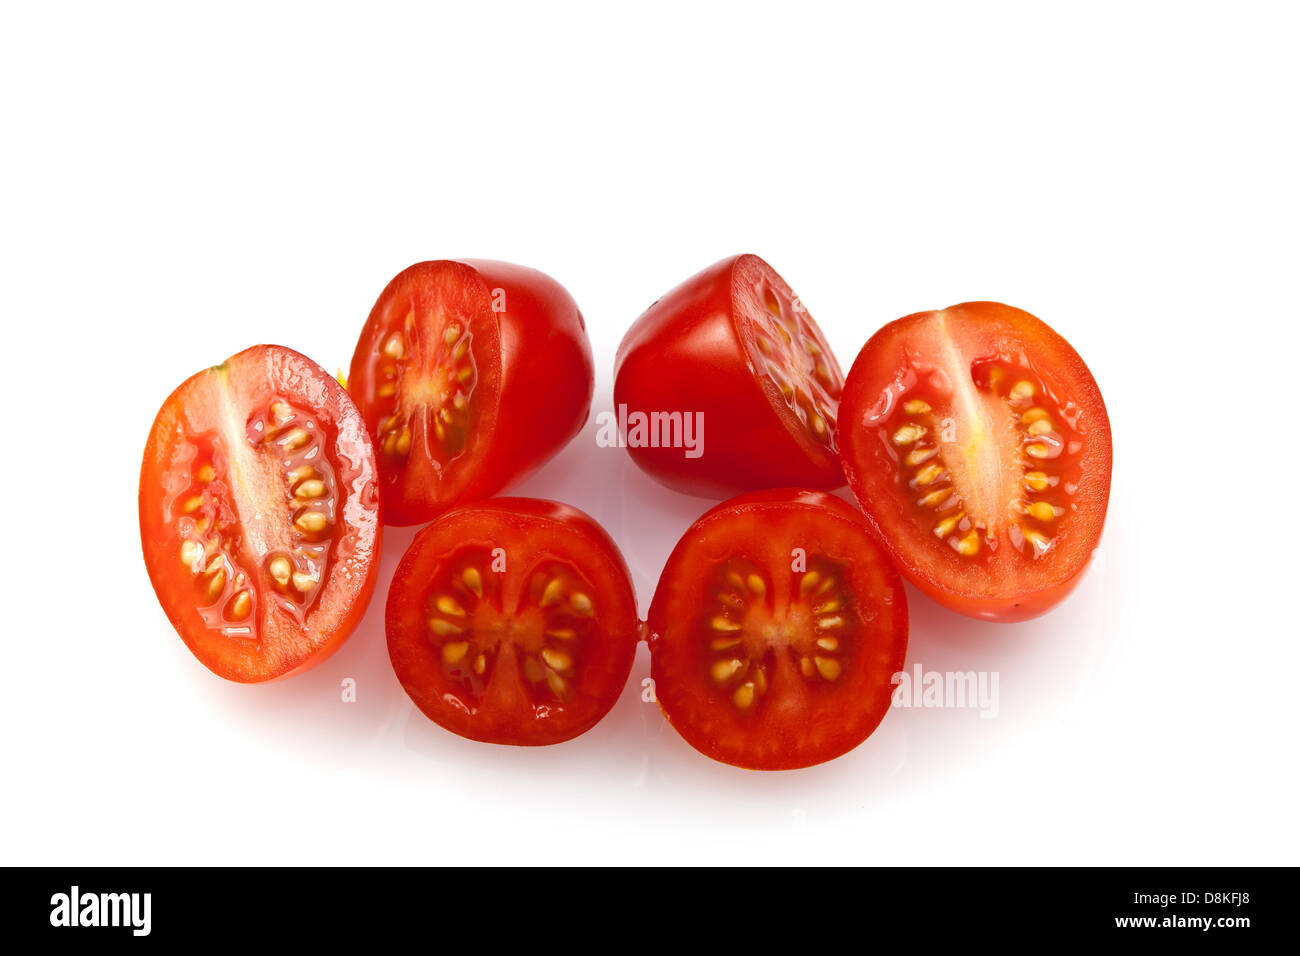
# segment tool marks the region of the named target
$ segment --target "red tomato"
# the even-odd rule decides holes
[[[661,710],[688,743],[712,758],[746,768],[770,770],[800,768],[826,761],[854,748],[871,734],[890,707],[893,675],[903,669],[908,633],[907,604],[900,580],[860,513],[838,498],[820,491],[787,489],[749,493],[724,502],[701,517],[678,542],[660,578],[648,618],[653,680]]]
[[[349,386],[377,447],[387,522],[403,526],[427,521],[459,502],[489,496],[544,463],[578,433],[588,417],[593,389],[593,366],[583,318],[570,294],[549,276],[521,266],[485,260],[441,260],[414,264],[394,278],[380,295],[361,334],[351,364]]]
[[[168,398],[157,415],[144,453],[139,490],[140,528],[145,561],[157,597],[172,624],[198,660],[220,676],[243,683],[282,678],[320,662],[341,645],[361,617],[374,589],[381,530],[378,479],[373,448],[355,406],[336,380],[310,359],[285,347],[257,345],[189,378]]]
[[[833,436],[844,377],[819,328],[785,281],[757,255],[731,256],[694,276],[655,302],[627,332],[616,355],[614,401],[629,422],[627,444],[634,461],[649,474],[678,491],[705,496],[723,496],[744,490],[786,485],[833,489],[845,484]],[[703,426],[704,440],[698,456],[663,432],[678,430],[667,416],[676,413]],[[636,434],[637,415],[649,424]]]
[[[500,498],[450,511],[420,532],[401,560],[390,588],[386,613],[387,646],[399,681],[419,709],[440,726],[472,740],[519,745],[553,744],[576,737],[594,726],[614,704],[627,680],[639,638],[635,596],[629,572],[614,542],[590,516],[564,504],[533,499]]]
[[[1085,363],[1063,338],[1031,314],[999,303],[975,302],[904,317],[882,328],[867,342],[847,376],[838,435],[846,473],[857,500],[906,577],[939,603],[969,616],[1013,622],[1040,614],[1061,600],[1077,582],[1100,538],[1108,501],[1112,461],[1110,426],[1100,391]]]

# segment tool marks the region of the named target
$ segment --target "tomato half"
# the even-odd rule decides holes
[[[687,493],[718,497],[749,489],[793,485],[832,489],[845,484],[834,438],[843,375],[820,329],[790,287],[765,261],[751,254],[727,258],[690,278],[654,303],[634,324],[621,342],[616,358],[614,398],[620,414],[631,424],[625,437],[631,456],[642,469],[668,486]],[[697,454],[673,433],[680,427],[674,413],[700,424],[704,435]]]
[[[627,680],[639,638],[635,596],[628,569],[614,542],[592,518],[568,505],[535,499],[499,498],[449,511],[418,534],[399,564],[387,597],[386,628],[390,657],[399,681],[418,708],[440,726],[469,739],[501,744],[540,745],[563,742],[589,730],[612,708]]]
[[[975,302],[904,317],[882,328],[866,343],[847,377],[838,435],[846,473],[855,496],[906,577],[935,600],[958,612],[985,619],[1011,621],[1037,616],[1061,600],[1075,585],[1100,539],[1108,502],[1112,459],[1110,426],[1101,394],[1084,361],[1063,338],[1030,313],[998,303]]]
[[[583,426],[589,413],[594,380],[591,353],[583,319],[574,300],[559,283],[538,271],[507,263],[482,260],[438,260],[413,265],[394,278],[382,292],[363,329],[351,363],[349,387],[377,447],[387,522],[403,526],[428,521],[458,502],[492,495],[553,457]]]
[[[769,770],[801,768],[826,761],[853,749],[873,732],[890,706],[893,675],[903,669],[908,633],[907,604],[901,581],[859,512],[838,498],[820,491],[786,489],[745,494],[715,507],[696,522],[675,547],[660,578],[647,621],[656,696],[666,717],[689,744],[712,758],[745,768]]]
[[[284,677],[320,662],[341,644],[362,616],[374,588],[381,529],[378,477],[373,449],[355,405],[336,380],[308,358],[287,348],[261,344],[187,379],[166,401],[155,419],[143,457],[139,493],[141,539],[148,573],[168,619],[197,658],[216,674],[238,682],[260,682]]]

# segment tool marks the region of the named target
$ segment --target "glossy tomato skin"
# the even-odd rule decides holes
[[[626,407],[628,414],[664,412],[702,413],[704,426],[703,455],[688,458],[681,447],[631,447],[627,449],[639,468],[675,490],[706,497],[720,497],[751,489],[792,485],[831,489],[844,485],[843,473],[832,442],[818,439],[802,422],[782,411],[782,400],[769,379],[757,367],[750,325],[764,318],[750,291],[757,282],[771,288],[779,297],[788,319],[793,308],[805,317],[810,344],[815,345],[828,371],[825,415],[833,416],[843,378],[827,343],[784,281],[758,256],[742,255],[728,257],[691,277],[653,303],[624,336],[616,356],[614,394],[616,408]]]
[[[1101,393],[1087,365],[1069,343],[1046,324],[1028,312],[996,302],[969,302],[937,312],[915,313],[884,326],[865,344],[847,376],[841,409],[839,443],[848,483],[871,525],[905,577],[929,597],[953,611],[984,620],[1014,622],[1039,616],[1063,600],[1077,586],[1101,537],[1108,503],[1112,468],[1112,443],[1109,419]],[[903,400],[900,370],[926,363],[942,365],[936,355],[956,355],[973,370],[996,359],[1031,372],[1040,392],[1026,405],[1050,406],[1048,422],[1069,419],[1070,448],[1077,443],[1079,450],[1062,457],[1064,480],[1050,476],[1058,516],[1043,524],[1020,517],[1028,528],[1054,534],[1045,556],[1026,560],[1003,536],[996,554],[980,553],[983,564],[966,561],[932,535],[916,532],[914,500],[877,425]],[[1028,457],[1011,464],[1003,458],[1005,469],[1053,467]],[[959,412],[948,419],[960,432],[957,447],[971,440]],[[1015,431],[1012,438],[1023,446],[1032,439]],[[1019,489],[1028,500],[1035,497],[1027,487]]]
[[[376,442],[383,483],[386,521],[402,526],[428,521],[457,503],[488,497],[529,474],[559,452],[581,429],[589,416],[594,380],[592,357],[584,320],[573,297],[554,279],[534,269],[497,260],[462,259],[420,262],[398,274],[381,293],[361,334],[350,368],[349,387]],[[456,286],[444,295],[463,310],[455,321],[473,324],[478,377],[467,448],[447,462],[435,462],[427,452],[433,436],[417,429],[412,452],[401,458],[385,452],[380,426],[392,410],[379,393],[384,383],[374,361],[412,301],[417,303],[435,287]]]
[[[629,571],[615,543],[593,518],[568,505],[539,499],[497,498],[453,509],[419,532],[401,561],[391,583],[385,615],[389,655],[399,681],[417,707],[442,728],[472,740],[499,744],[537,746],[563,742],[587,732],[610,710],[627,682],[640,634],[635,595]]]
[[[143,554],[151,582],[169,621],[198,660],[220,677],[247,684],[282,679],[321,663],[343,644],[364,613],[374,589],[382,536],[382,516],[374,451],[356,407],[334,377],[305,356],[285,347],[259,344],[189,378],[164,402],[151,429],[140,472],[139,513]],[[293,541],[292,519],[308,505],[292,496],[291,481],[280,474],[284,455],[318,463],[311,477],[323,490],[309,505],[331,517],[325,536],[301,545],[326,555],[314,563],[298,553],[299,570],[322,572],[321,580],[304,594],[276,589],[267,572],[268,555],[257,549],[256,536]],[[309,438],[303,446],[284,452],[283,442],[295,443],[286,424],[277,440],[270,433],[269,407],[279,400],[292,405]],[[197,567],[187,567],[180,555],[201,545],[206,552]],[[221,561],[221,589],[202,569],[203,561]],[[219,593],[210,601],[206,588]]]
[[[873,732],[890,708],[895,674],[903,670],[908,636],[908,608],[901,580],[858,510],[837,497],[815,489],[775,489],[742,494],[711,509],[695,522],[674,548],[658,583],[647,620],[655,693],[664,716],[690,745],[713,759],[747,769],[782,770],[812,766],[849,752]],[[745,664],[728,682],[719,682],[716,667],[728,668],[731,654]],[[753,643],[766,627],[780,636],[769,646]],[[833,639],[824,648],[809,641]],[[737,596],[750,603],[742,613]]]

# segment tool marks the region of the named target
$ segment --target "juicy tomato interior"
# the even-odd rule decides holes
[[[507,744],[546,745],[569,739],[589,730],[613,705],[627,680],[638,638],[635,598],[629,574],[614,544],[592,519],[575,509],[553,502],[503,498],[449,512],[418,534],[400,564],[390,591],[386,619],[390,655],[399,680],[416,705],[437,724],[470,739]]]
[[[412,523],[440,509],[439,502],[452,502],[473,476],[475,445],[493,430],[500,390],[500,331],[491,307],[492,291],[471,266],[447,260],[420,264],[400,274],[381,295],[364,329],[352,361],[349,384],[375,442],[391,523]]]
[[[798,439],[835,454],[835,427],[844,379],[837,362],[817,324],[788,285],[766,262],[755,256],[741,256],[732,273],[733,317],[753,368],[774,410]]]
[[[156,418],[145,453],[140,486],[140,524],[146,565],[164,610],[193,653],[215,673],[233,680],[251,682],[278,678],[320,661],[341,643],[358,620],[373,589],[380,535],[379,495],[373,450],[357,410],[338,383],[315,363],[290,349],[259,345],[190,378],[168,399]]]
[[[692,526],[674,550],[660,580],[649,615],[652,673],[659,703],[670,722],[692,746],[716,760],[752,769],[791,769],[812,765],[846,753],[869,736],[889,709],[893,675],[903,668],[908,632],[907,606],[900,579],[859,513],[836,497],[817,491],[783,490],[745,494],[713,509]]]
[[[1109,424],[1099,390],[1084,363],[1063,339],[1029,313],[996,303],[973,303],[907,317],[885,327],[867,343],[848,376],[839,436],[850,486],[908,577],[942,603],[973,616],[1012,621],[1040,613],[1065,595],[1084,567],[1100,536],[1109,490],[1111,455]]]

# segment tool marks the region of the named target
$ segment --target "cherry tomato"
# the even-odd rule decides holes
[[[1109,421],[1099,388],[1084,362],[1063,338],[1030,313],[998,303],[977,302],[911,315],[886,325],[866,343],[847,377],[838,438],[852,492],[905,576],[929,596],[957,612],[990,620],[1015,621],[1038,615],[1060,601],[1075,586],[1101,536],[1109,494],[1112,457]]]
[[[440,726],[469,739],[503,744],[540,745],[565,741],[588,731],[613,706],[627,680],[639,638],[635,596],[629,572],[615,544],[593,519],[575,508],[555,502],[520,498],[499,498],[449,511],[418,534],[400,563],[390,588],[386,613],[388,648],[397,677],[417,707]]]
[[[394,278],[380,295],[361,334],[351,363],[349,386],[377,448],[387,522],[403,526],[427,521],[459,502],[490,496],[552,458],[583,426],[589,413],[594,381],[590,348],[581,314],[569,293],[549,276],[522,266],[483,260],[441,260],[414,264]]]
[[[336,380],[308,358],[287,348],[261,344],[187,379],[164,403],[153,425],[143,458],[139,494],[141,539],[148,573],[168,619],[197,658],[216,674],[238,682],[260,682],[284,677],[320,662],[341,645],[361,617],[374,589],[381,530],[378,478],[373,448],[356,407]]]
[[[907,604],[901,581],[858,510],[824,491],[789,489],[748,493],[725,502],[700,517],[675,547],[660,578],[648,618],[653,680],[660,707],[673,726],[692,746],[714,759],[750,769],[793,769],[823,762],[853,749],[873,732],[890,706],[894,675],[903,669],[908,633]]]
[[[626,442],[634,461],[649,474],[676,490],[703,496],[726,496],[738,491],[785,485],[833,489],[845,484],[834,438],[843,375],[819,328],[785,281],[757,255],[731,256],[695,275],[655,302],[626,333],[616,356],[614,395],[616,405],[629,424]],[[704,440],[697,453],[673,434],[679,427],[667,417],[677,412],[702,426]],[[650,424],[636,435],[637,415]]]

